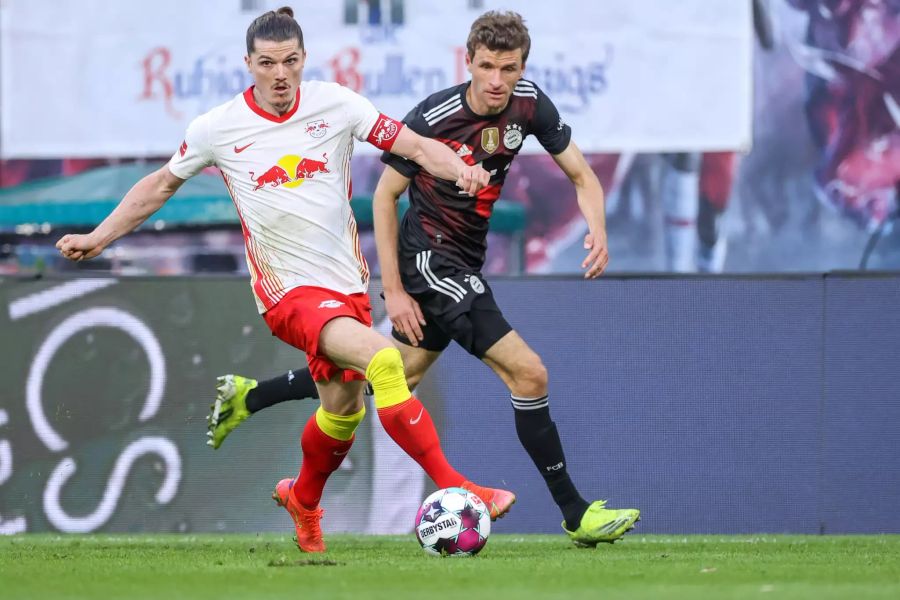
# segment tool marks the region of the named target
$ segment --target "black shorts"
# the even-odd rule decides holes
[[[488,349],[512,330],[495,301],[491,288],[479,273],[464,270],[429,250],[421,252],[407,259],[401,257],[400,268],[404,288],[419,304],[426,322],[422,328],[424,336],[418,347],[433,351],[442,351],[454,340],[465,350],[479,359],[483,358]],[[391,335],[400,342],[411,345],[409,339],[394,328]]]

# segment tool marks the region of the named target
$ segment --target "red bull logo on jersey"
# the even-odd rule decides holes
[[[326,166],[327,164],[327,153],[323,153],[323,161],[306,158],[302,158],[297,165],[295,171],[295,180],[300,179],[312,178],[316,173],[330,173]]]
[[[256,177],[253,171],[250,172],[250,178],[256,185],[254,191],[258,190],[268,185],[273,188],[292,181],[285,169],[280,166],[275,165]]]
[[[322,160],[289,155],[283,156],[276,164],[257,176],[254,171],[250,171],[250,179],[255,185],[253,192],[266,187],[275,188],[281,186],[292,188],[302,185],[305,180],[313,178],[316,174],[332,172],[327,168],[328,160],[327,153],[322,153]]]

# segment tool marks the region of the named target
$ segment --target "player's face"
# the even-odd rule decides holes
[[[280,42],[256,39],[254,43],[254,52],[245,58],[245,62],[255,82],[255,98],[263,109],[276,114],[282,114],[288,111],[293,105],[301,79],[307,53],[299,45],[299,41],[295,38],[290,40]]]
[[[483,46],[478,46],[473,56],[466,56],[467,68],[473,78],[467,97],[471,108],[478,114],[494,114],[503,110],[508,103],[517,81],[521,78],[524,70],[524,62],[522,58],[522,49],[493,51]]]

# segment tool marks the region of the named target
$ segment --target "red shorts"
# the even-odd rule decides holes
[[[700,182],[701,194],[718,210],[724,210],[730,197],[735,173],[735,152],[708,152],[702,154],[700,173]]]
[[[290,291],[272,308],[262,315],[273,334],[283,341],[305,352],[312,377],[315,381],[331,380],[336,374],[341,373],[343,382],[366,379],[364,375],[353,370],[343,369],[318,352],[319,340],[322,329],[331,320],[338,317],[350,317],[371,328],[372,323],[370,299],[366,292],[347,295],[329,289],[312,286],[301,286]]]

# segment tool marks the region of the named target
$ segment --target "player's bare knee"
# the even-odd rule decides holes
[[[410,390],[414,389],[419,385],[428,369],[433,362],[430,352],[420,349],[411,349],[407,346],[400,349],[403,360],[403,365],[407,383]]]
[[[540,358],[535,356],[534,358],[523,363],[516,368],[513,379],[514,383],[512,393],[517,396],[530,398],[535,397],[539,397],[547,394],[548,382],[548,373]]]
[[[418,386],[422,379],[422,375],[419,373],[410,373],[408,372],[406,376],[407,384],[410,390],[414,390]]]

